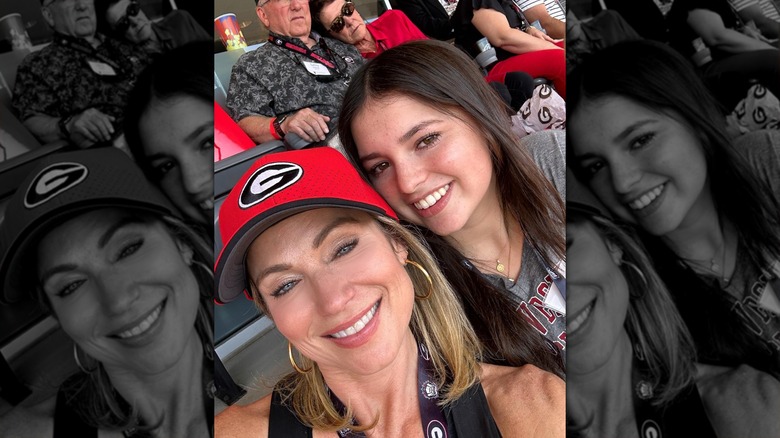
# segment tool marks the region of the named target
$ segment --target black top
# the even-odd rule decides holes
[[[425,34],[430,37],[442,40],[447,40],[454,37],[453,28],[449,16],[439,0],[396,0],[394,7],[403,11],[412,22]]]
[[[469,438],[473,437],[490,438],[500,438],[501,435],[490,412],[481,384],[476,384],[468,390],[457,400],[444,408],[444,414],[447,421],[448,431],[448,438]],[[287,406],[282,403],[280,394],[274,389],[272,396],[269,423],[269,438],[312,438],[312,429],[302,423],[298,418]]]
[[[476,47],[476,42],[484,37],[471,22],[474,14],[474,10],[479,9],[486,8],[501,12],[506,16],[510,27],[520,29],[522,22],[520,17],[513,8],[511,0],[460,0],[451,20],[455,33],[455,44],[466,50],[472,57],[476,57],[480,53]],[[506,60],[515,54],[504,50],[498,47],[494,47],[498,61]]]
[[[726,28],[735,28],[738,24],[736,17],[726,0],[675,0],[667,18],[669,23],[670,35],[670,42],[673,47],[686,57],[692,56],[697,50],[694,50],[693,41],[699,37],[687,23],[688,14],[691,10],[698,9],[705,9],[714,12],[720,16]],[[720,59],[728,56],[728,54],[712,48],[711,53],[713,59]]]
[[[632,376],[632,382],[634,389],[633,400],[635,416],[640,437],[686,438],[688,437],[715,438],[716,436],[705,410],[695,384],[686,388],[671,402],[663,406],[655,406],[651,404],[650,397],[651,392],[649,383],[643,377],[649,375],[646,362],[635,357]]]

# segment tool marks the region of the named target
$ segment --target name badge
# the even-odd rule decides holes
[[[105,63],[99,61],[95,61],[89,60],[88,63],[92,71],[97,74],[101,76],[116,76],[117,74],[115,70],[109,65]]]
[[[310,73],[317,76],[330,76],[331,74],[329,70],[323,65],[319,63],[307,61],[303,61],[304,66],[307,70]]]

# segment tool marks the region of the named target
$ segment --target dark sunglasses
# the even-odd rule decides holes
[[[336,33],[340,32],[344,28],[345,24],[344,17],[346,16],[348,17],[352,15],[355,9],[354,2],[348,1],[341,7],[341,14],[333,20],[329,29],[328,28],[329,32]]]
[[[113,27],[114,31],[119,34],[123,34],[129,29],[130,25],[129,17],[133,17],[137,16],[140,10],[140,7],[138,2],[134,0],[128,4],[125,13],[116,23]]]

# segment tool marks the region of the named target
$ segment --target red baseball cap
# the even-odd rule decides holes
[[[164,215],[175,216],[173,208],[166,198],[149,182],[134,161],[121,150],[111,147],[106,147],[49,155],[39,161],[9,200],[0,230],[0,276],[3,280],[0,303],[11,304],[32,295],[36,285],[22,272],[30,269],[28,256],[39,238],[45,233],[63,222],[66,217],[100,208],[115,207],[147,211]]]
[[[384,200],[359,174],[349,161],[338,151],[329,147],[307,149],[269,154],[262,157],[244,174],[228,195],[219,211],[219,224],[223,247],[215,266],[216,289],[215,300],[220,304],[232,301],[243,292],[247,298],[252,299],[247,290],[245,259],[250,244],[264,231],[275,224],[293,215],[312,209],[330,207],[351,208],[390,217],[397,220],[397,216]]]

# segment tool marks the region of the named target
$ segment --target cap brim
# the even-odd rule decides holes
[[[36,282],[22,279],[25,266],[29,267],[29,263],[25,263],[25,258],[29,256],[30,246],[35,243],[42,234],[49,231],[54,223],[62,223],[64,218],[103,208],[118,208],[144,211],[166,215],[172,215],[171,211],[161,206],[122,198],[113,199],[107,198],[95,200],[86,200],[80,203],[66,204],[29,224],[20,232],[18,236],[9,246],[0,264],[0,275],[5,277],[0,295],[0,303],[8,305],[16,303],[34,295],[34,290],[25,291],[25,287],[33,289]]]

